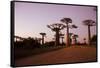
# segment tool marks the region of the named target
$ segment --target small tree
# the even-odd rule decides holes
[[[84,44],[86,44],[86,38],[82,39],[84,40]]]
[[[40,33],[41,36],[42,34],[42,46],[44,43],[44,38],[46,34],[47,33]]]
[[[93,35],[91,39],[91,43],[94,44],[96,44],[97,40],[97,35]]]
[[[77,41],[78,35],[74,34],[73,37],[75,44],[77,44]]]
[[[65,34],[60,33],[60,37],[62,41],[62,45],[64,42],[63,43],[64,35]]]
[[[70,44],[71,46],[72,41],[72,37],[73,33],[69,33]]]

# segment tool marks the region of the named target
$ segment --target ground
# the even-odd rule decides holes
[[[22,66],[33,65],[48,64],[55,64],[64,63],[68,63],[83,62],[91,62],[96,61],[96,47],[84,46],[70,46],[72,47],[68,47],[53,51],[51,51],[49,52],[36,55],[34,55],[20,59],[16,60],[15,63],[16,66]]]

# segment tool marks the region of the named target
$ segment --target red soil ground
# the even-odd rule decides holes
[[[68,47],[54,51],[41,54],[35,55],[21,59],[15,61],[15,65],[18,66],[35,65],[46,64],[52,64],[63,63],[67,63],[82,62],[89,62],[96,61],[96,48],[94,47],[78,46],[70,46],[72,47]]]

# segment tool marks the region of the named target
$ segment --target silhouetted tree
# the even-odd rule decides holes
[[[84,20],[83,23],[84,25],[88,26],[88,45],[92,44],[91,43],[90,41],[91,37],[90,27],[93,26],[95,26],[96,22],[92,20]]]
[[[35,44],[36,43],[34,39],[30,37],[27,38],[23,40],[24,48],[29,49],[35,47],[34,43]]]
[[[65,23],[67,27],[67,46],[71,45],[70,44],[69,39],[69,25],[67,24],[72,23],[72,20],[69,18],[64,18],[60,20],[62,21],[61,22]]]
[[[48,25],[46,26],[52,30],[52,31],[56,32],[56,38],[55,45],[58,46],[59,44],[59,31],[65,28],[65,25],[58,23],[54,23],[56,24]]]
[[[37,38],[38,43],[42,44],[41,43],[42,38]]]
[[[64,42],[63,43],[64,35],[65,34],[60,33],[61,41],[62,39],[62,45]]]
[[[54,41],[50,41],[45,43],[46,47],[54,47],[55,42]]]
[[[84,40],[84,44],[86,44],[86,38],[82,39]]]
[[[46,33],[40,33],[41,36],[42,34],[42,46],[44,43],[44,35],[45,37]]]
[[[93,35],[91,39],[92,42],[96,42],[97,40],[97,35]]]
[[[67,46],[70,46],[70,42],[69,33],[69,28],[77,28],[77,26],[75,25],[69,25],[69,23],[72,23],[72,19],[68,18],[65,18],[61,19],[61,22],[65,23],[67,28]]]
[[[73,33],[69,33],[70,44],[71,46],[72,41],[72,37]]]
[[[24,49],[31,49],[35,48],[40,47],[40,43],[38,42],[39,41],[31,37],[25,38],[23,38],[18,36],[14,36],[17,37],[19,39],[21,39],[21,41],[18,41],[14,42],[15,48],[16,49],[17,48],[18,49],[22,48],[22,49],[26,48]]]
[[[96,44],[97,40],[97,35],[93,35],[91,39],[91,43],[94,44]]]
[[[78,35],[74,34],[73,37],[75,44],[77,44],[77,41]]]

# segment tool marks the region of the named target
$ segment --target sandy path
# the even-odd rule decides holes
[[[96,61],[96,48],[92,47],[82,47],[78,46],[80,47],[72,47],[64,48],[59,50],[46,53],[38,55],[32,56],[18,60],[17,59],[15,63],[16,65],[16,66],[31,65],[47,64],[62,63],[66,63],[81,62]]]

